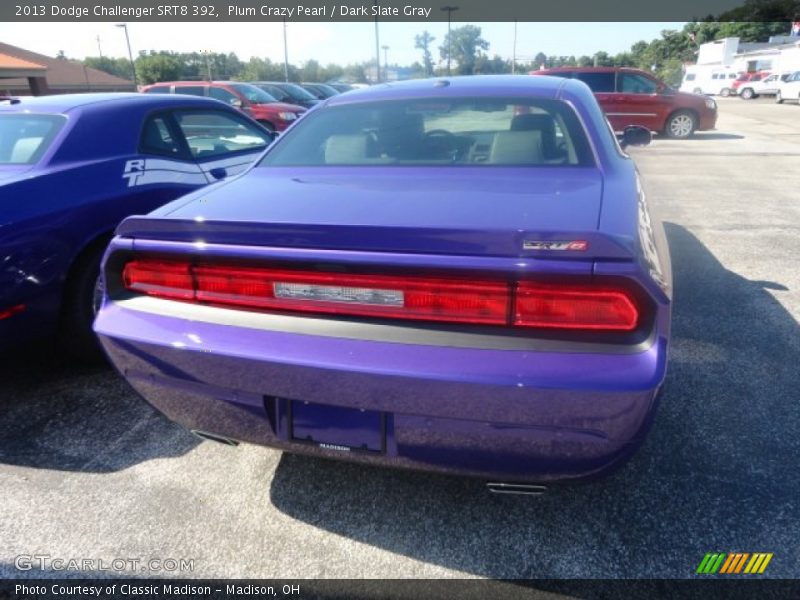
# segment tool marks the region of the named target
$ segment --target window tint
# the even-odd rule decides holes
[[[615,86],[615,74],[612,72],[575,72],[575,78],[580,80],[587,84],[594,93],[614,92]]]
[[[190,95],[201,96],[205,96],[205,86],[175,86],[175,93],[178,94]]]
[[[208,95],[212,98],[223,101],[228,104],[235,104],[238,99],[234,94],[223,88],[215,87],[210,85]]]
[[[262,89],[249,84],[230,84],[240,94],[245,97],[248,101],[254,104],[266,104],[273,103],[277,100],[271,95]]]
[[[280,102],[285,102],[293,100],[288,94],[276,86],[267,84],[257,86],[257,87],[276,99],[276,100]]]
[[[388,101],[336,106],[312,112],[299,121],[291,133],[274,147],[263,159],[261,165],[282,166],[370,165],[490,165],[549,166],[593,164],[586,135],[572,108],[560,101],[505,98],[451,98],[445,99]]]
[[[143,128],[139,145],[139,148],[142,153],[169,157],[179,159],[185,159],[186,157],[182,155],[180,144],[173,135],[170,130],[164,115],[158,115],[149,118],[146,122]]]
[[[657,87],[657,83],[650,79],[641,75],[633,73],[623,73],[618,76],[619,87],[619,91],[623,93],[642,94],[652,94],[656,93]]]
[[[156,87],[147,88],[146,93],[162,94],[166,94],[170,93],[170,87],[168,86],[154,86]]]
[[[316,98],[309,92],[298,85],[290,83],[286,83],[281,85],[282,90],[283,89],[294,98],[304,100],[315,100]]]
[[[0,164],[35,164],[46,151],[65,122],[62,116],[46,115],[2,114],[0,118]]]
[[[175,114],[178,125],[185,137],[192,155],[199,159],[222,156],[240,151],[255,151],[266,147],[271,140],[267,133],[241,119],[226,113],[211,111],[180,111]]]

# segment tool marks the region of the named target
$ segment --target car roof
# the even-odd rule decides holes
[[[608,66],[588,67],[567,66],[563,67],[558,67],[546,68],[539,71],[543,73],[552,72],[614,72],[619,71],[646,72],[644,70],[633,67],[620,67]]]
[[[563,87],[572,80],[562,78],[542,76],[536,77],[525,75],[477,75],[471,76],[440,77],[379,84],[364,88],[358,88],[341,95],[332,97],[325,102],[330,105],[372,100],[413,97],[427,97],[434,98],[442,96],[512,96],[517,94],[547,98],[555,98]]]
[[[30,111],[52,113],[66,113],[74,110],[96,105],[126,107],[134,107],[169,106],[174,104],[189,105],[193,104],[206,105],[212,100],[205,98],[182,95],[178,96],[163,94],[157,95],[133,93],[89,93],[85,94],[68,94],[17,98],[19,102],[6,105],[0,105],[0,112],[23,112]]]

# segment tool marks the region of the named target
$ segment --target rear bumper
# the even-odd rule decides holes
[[[359,339],[274,330],[259,326],[247,328],[139,310],[123,303],[107,302],[94,326],[109,357],[139,393],[173,420],[185,426],[242,441],[363,462],[517,481],[547,481],[589,477],[608,469],[632,454],[642,441],[655,411],[656,395],[665,373],[666,340],[658,334],[635,352],[609,354],[600,352],[472,348]],[[378,452],[326,447],[292,438],[291,401],[377,412],[382,419],[382,446]],[[267,323],[275,316],[259,315]],[[223,316],[231,311],[213,309]]]

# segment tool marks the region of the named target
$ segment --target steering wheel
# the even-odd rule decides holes
[[[451,132],[443,129],[435,129],[427,131],[424,135],[424,140],[432,143],[429,146],[430,150],[435,154],[441,153],[445,154],[448,159],[452,161],[456,161],[460,152],[457,136]]]
[[[425,132],[425,138],[432,137],[436,137],[449,138],[451,139],[457,137],[452,132],[442,129],[433,129]]]

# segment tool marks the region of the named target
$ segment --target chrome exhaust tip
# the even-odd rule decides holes
[[[239,442],[235,440],[216,434],[199,430],[195,430],[190,430],[192,434],[202,439],[216,442],[230,446],[238,446]]]
[[[485,484],[490,493],[498,494],[509,494],[520,495],[539,496],[545,494],[547,490],[547,486],[543,485],[515,483],[492,482]]]

